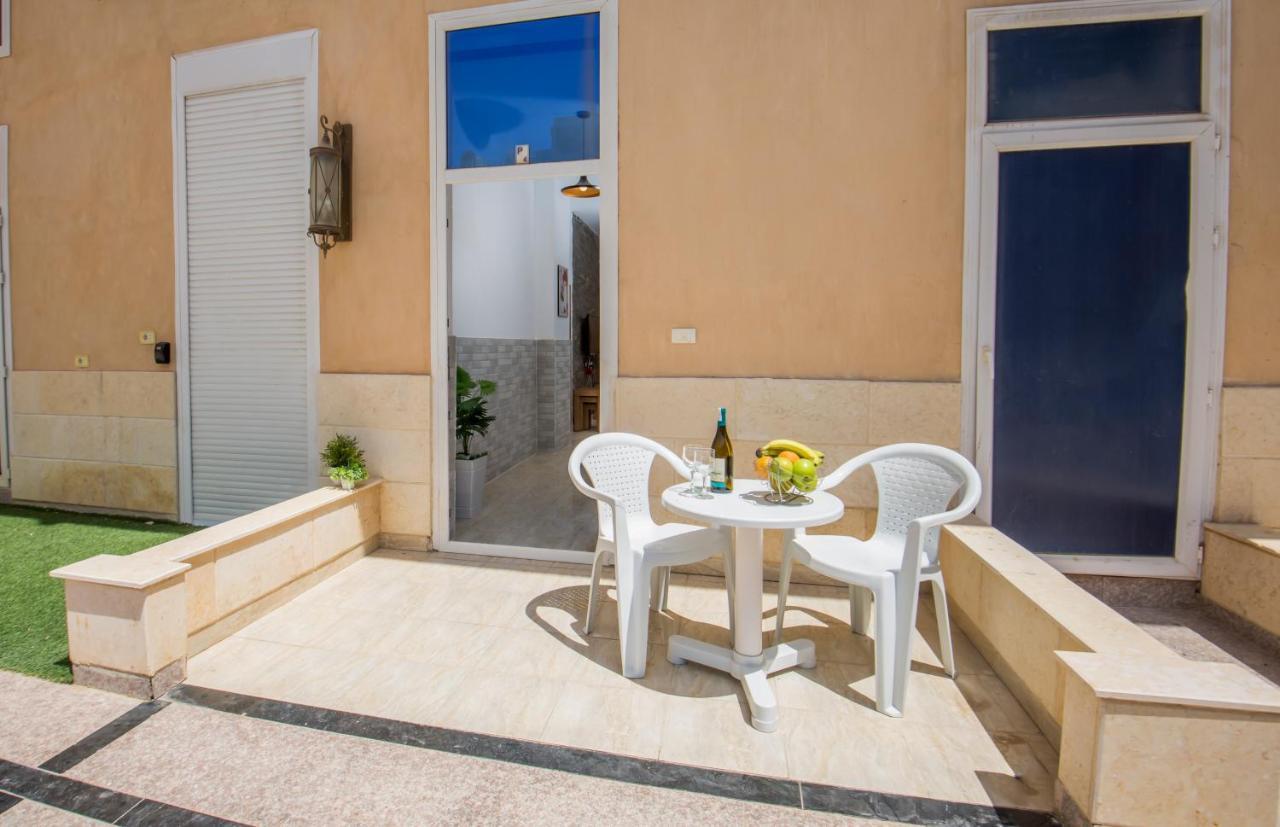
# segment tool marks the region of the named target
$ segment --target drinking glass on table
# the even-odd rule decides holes
[[[711,449],[705,446],[693,445],[686,445],[683,449],[683,458],[690,470],[690,486],[686,491],[689,495],[700,498],[709,496],[708,490],[710,486]]]

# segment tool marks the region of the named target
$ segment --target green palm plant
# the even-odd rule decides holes
[[[463,368],[458,366],[456,377],[456,387],[455,436],[462,444],[462,450],[455,455],[459,459],[474,459],[487,453],[472,454],[470,448],[471,439],[475,436],[484,436],[496,418],[487,411],[487,398],[496,392],[496,383],[490,380],[476,380]]]

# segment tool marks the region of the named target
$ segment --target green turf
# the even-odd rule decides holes
[[[71,682],[67,645],[63,583],[47,576],[52,569],[100,554],[128,554],[194,531],[195,527],[170,523],[15,506],[0,506],[0,669],[16,671],[59,682]]]

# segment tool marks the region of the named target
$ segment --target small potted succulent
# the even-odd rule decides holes
[[[322,461],[328,469],[330,479],[344,490],[352,490],[356,484],[368,478],[369,474],[365,465],[364,453],[355,437],[345,434],[336,434],[327,444],[321,455]]]
[[[496,393],[496,383],[490,380],[475,380],[463,367],[457,367],[456,379],[455,435],[461,445],[455,456],[455,514],[460,519],[467,519],[478,515],[483,507],[483,496],[487,470],[487,451],[471,452],[472,437],[486,435],[495,418],[487,409],[487,398]]]

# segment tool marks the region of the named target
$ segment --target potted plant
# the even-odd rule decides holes
[[[365,462],[364,454],[355,437],[344,434],[336,434],[327,444],[321,455],[322,460],[328,469],[330,479],[345,490],[352,490],[356,484],[369,477]]]
[[[487,451],[471,452],[471,439],[476,436],[484,436],[496,418],[487,411],[487,398],[496,392],[496,383],[489,380],[474,380],[464,368],[458,366],[456,377],[455,435],[461,446],[455,457],[455,514],[460,519],[470,518],[479,514],[483,506],[483,497],[487,468]]]

